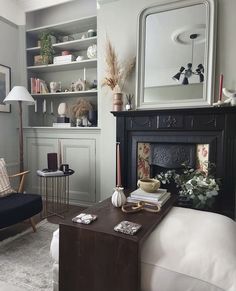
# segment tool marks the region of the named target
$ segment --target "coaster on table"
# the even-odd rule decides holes
[[[93,221],[97,219],[97,215],[91,214],[82,213],[73,218],[72,219],[73,222],[84,224],[89,224]]]
[[[114,227],[114,230],[118,232],[124,233],[125,234],[134,235],[141,227],[141,225],[139,224],[128,221],[122,221]]]

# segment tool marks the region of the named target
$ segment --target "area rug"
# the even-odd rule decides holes
[[[50,245],[53,233],[58,227],[58,225],[50,223],[45,220],[37,224],[37,231],[35,234],[31,228],[15,236],[5,240],[0,243],[0,281],[16,286],[28,291],[52,291],[52,267],[53,263],[50,254]]]

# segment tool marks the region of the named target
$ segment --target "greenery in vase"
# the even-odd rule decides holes
[[[207,166],[207,171],[194,170],[190,167],[183,165],[184,167],[180,173],[177,173],[176,170],[169,170],[165,172],[162,172],[156,176],[161,182],[163,184],[168,184],[174,181],[176,186],[179,190],[179,195],[191,199],[194,207],[201,209],[207,208],[211,208],[219,191],[219,180],[215,179],[212,173],[213,168],[215,168],[215,165],[209,162]]]
[[[40,36],[40,56],[41,54],[43,64],[49,64],[53,62],[53,60],[54,50],[52,46],[52,42],[51,40],[52,34],[48,32],[42,32]]]

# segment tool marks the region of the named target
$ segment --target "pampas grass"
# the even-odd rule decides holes
[[[108,86],[113,92],[118,93],[122,92],[127,78],[131,73],[135,65],[135,58],[128,62],[123,65],[119,62],[117,53],[111,43],[109,39],[107,37],[106,42],[105,50],[106,54],[105,60],[106,64],[106,75],[102,82],[102,86]]]

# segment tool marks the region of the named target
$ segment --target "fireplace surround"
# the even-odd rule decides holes
[[[139,143],[149,143],[153,145],[159,144],[162,148],[166,146],[174,148],[176,145],[179,150],[181,146],[185,147],[192,155],[194,146],[201,144],[209,145],[209,161],[216,164],[216,177],[221,179],[221,185],[220,192],[217,198],[218,202],[216,208],[211,210],[221,213],[230,217],[235,217],[235,200],[236,178],[236,107],[206,107],[204,108],[169,109],[161,110],[144,110],[130,111],[112,112],[117,120],[116,124],[117,130],[117,142],[120,142],[122,178],[122,185],[127,189],[132,190],[136,189],[137,179],[137,149]]]

